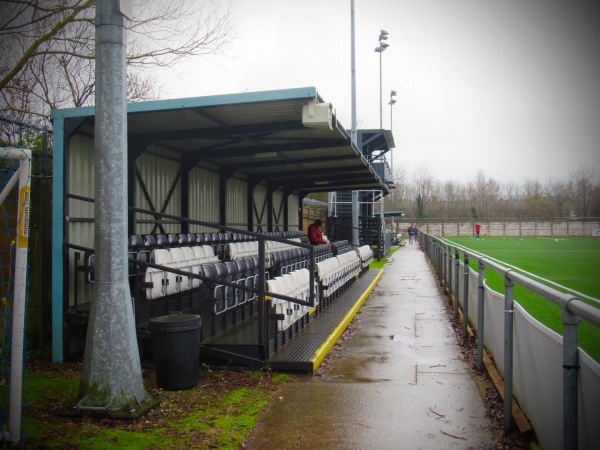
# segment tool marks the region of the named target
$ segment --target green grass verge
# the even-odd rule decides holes
[[[376,260],[372,261],[369,265],[369,268],[372,269],[381,269],[388,261],[388,259],[386,258],[382,258],[382,259],[378,261]]]
[[[25,412],[23,426],[24,448],[140,449],[206,448],[237,449],[241,447],[255,426],[260,412],[271,396],[271,386],[291,381],[292,377],[286,374],[260,373],[260,376],[251,372],[203,371],[199,385],[193,389],[181,391],[159,391],[163,399],[160,405],[138,419],[130,420],[81,417],[75,418],[56,416],[51,411],[72,403],[79,388],[80,374],[78,370],[65,370],[55,364],[53,368],[29,371],[25,381],[25,398],[28,406]],[[154,375],[150,374],[148,383],[152,385]],[[158,395],[154,387],[154,395]]]
[[[489,256],[576,291],[595,298],[600,298],[600,241],[589,238],[502,238],[498,237],[475,239],[467,237],[447,238],[452,242]],[[514,289],[514,298],[526,311],[539,321],[561,335],[563,331],[561,311],[558,306],[521,286],[516,285]],[[583,320],[579,327],[579,345],[596,360],[600,362],[600,329]],[[504,294],[504,278],[491,269],[486,269],[486,280],[491,289]],[[598,303],[581,298],[589,304],[599,308]],[[470,266],[477,271],[477,262],[471,261]],[[548,285],[560,291],[566,291],[550,284]]]
[[[380,260],[375,260],[370,263],[369,266],[370,269],[380,269],[388,262],[388,258],[383,258]],[[392,254],[398,250],[400,246],[392,246],[390,249],[389,253]]]

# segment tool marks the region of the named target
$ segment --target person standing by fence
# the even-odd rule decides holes
[[[409,244],[412,244],[415,236],[414,234],[415,230],[414,226],[411,224],[410,226],[409,224],[408,230],[409,240]]]
[[[475,232],[476,238],[479,239],[481,228],[481,226],[477,221],[474,226],[474,230]]]

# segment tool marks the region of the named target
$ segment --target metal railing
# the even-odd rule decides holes
[[[572,295],[561,292],[523,275],[472,250],[426,234],[421,232],[420,238],[423,248],[439,277],[441,285],[447,288],[449,297],[454,299],[455,313],[458,317],[459,299],[460,255],[464,258],[463,274],[463,319],[462,328],[463,336],[467,336],[469,312],[469,260],[476,260],[478,269],[476,341],[477,345],[477,370],[483,370],[484,334],[484,297],[485,269],[490,268],[504,278],[504,392],[504,428],[507,432],[512,426],[513,373],[514,303],[513,291],[515,285],[520,285],[559,306],[562,312],[563,340],[562,366],[563,370],[563,397],[562,401],[563,413],[562,423],[563,429],[563,449],[578,449],[578,422],[579,375],[580,367],[578,341],[578,325],[584,320],[600,328],[600,309],[592,306]]]

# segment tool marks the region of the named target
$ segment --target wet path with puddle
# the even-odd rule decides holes
[[[351,325],[353,332],[336,347],[318,374],[302,382],[286,384],[261,415],[259,423],[247,444],[248,449],[284,449],[299,448],[322,449],[477,449],[494,448],[495,440],[480,396],[461,355],[433,276],[423,254],[416,245],[406,245],[394,253],[384,268],[385,273],[371,296],[365,303]]]

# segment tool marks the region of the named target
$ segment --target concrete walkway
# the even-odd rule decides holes
[[[423,254],[416,245],[407,245],[395,252],[386,266],[384,276],[351,325],[354,332],[337,347],[318,375],[301,382],[286,384],[263,413],[253,435],[246,444],[248,449],[276,448],[345,449],[492,449],[496,441],[485,415],[484,406],[468,368],[460,359],[460,352],[434,279]]]

